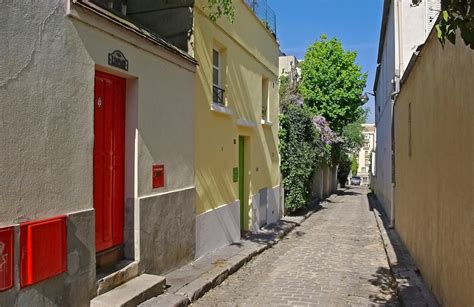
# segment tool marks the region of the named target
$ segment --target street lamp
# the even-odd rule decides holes
[[[368,95],[374,96],[375,98],[375,94],[368,92],[366,92],[362,94],[360,98],[362,102],[367,103],[369,101],[369,97]]]

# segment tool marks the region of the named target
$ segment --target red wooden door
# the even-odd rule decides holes
[[[96,251],[99,252],[123,243],[124,207],[124,162],[125,116],[125,79],[101,72],[96,71],[95,82],[94,109],[94,172],[93,176],[94,188],[94,205],[96,217]]]

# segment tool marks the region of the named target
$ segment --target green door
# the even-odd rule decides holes
[[[245,210],[244,210],[246,202],[245,197],[245,139],[243,136],[239,136],[239,189],[240,211],[240,224],[241,230],[245,230],[244,224]]]

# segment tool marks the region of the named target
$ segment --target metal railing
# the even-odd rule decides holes
[[[245,2],[252,10],[256,15],[264,24],[271,33],[276,37],[277,33],[276,15],[274,11],[269,7],[267,0],[244,0]]]
[[[216,86],[213,86],[213,103],[224,105],[224,89],[222,89]]]

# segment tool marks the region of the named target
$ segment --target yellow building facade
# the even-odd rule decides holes
[[[448,42],[443,49],[433,31],[417,57],[413,58],[402,82],[401,91],[394,106],[395,152],[395,175],[396,183],[394,191],[395,211],[395,228],[412,255],[424,280],[442,306],[474,306],[473,286],[474,282],[474,267],[473,263],[474,247],[474,181],[473,177],[474,165],[474,104],[472,98],[472,92],[474,88],[473,70],[474,66],[474,52],[458,38],[455,46]]]
[[[198,62],[196,89],[195,159],[197,200],[196,235],[196,257],[217,248],[240,240],[242,231],[257,231],[261,226],[277,221],[282,212],[281,208],[280,177],[278,147],[278,62],[279,46],[275,36],[244,1],[234,1],[235,20],[232,24],[224,17],[215,22],[211,21],[202,1],[197,1],[194,7],[194,39],[191,52]]]

